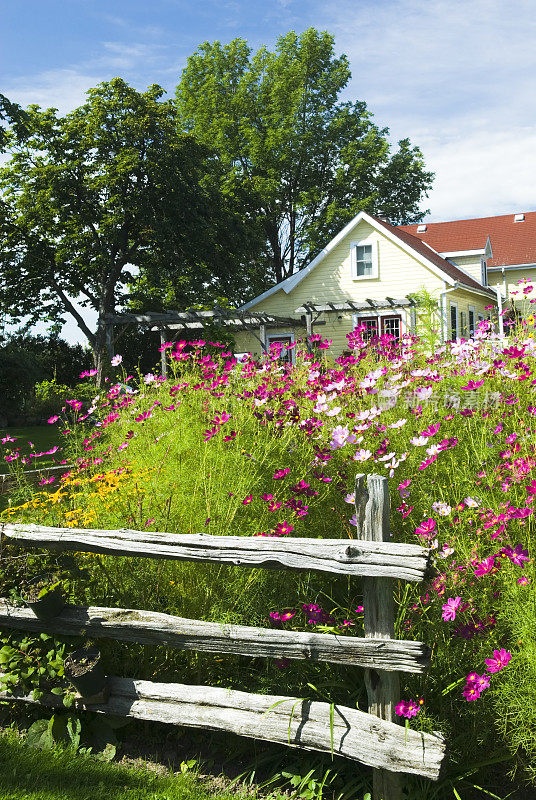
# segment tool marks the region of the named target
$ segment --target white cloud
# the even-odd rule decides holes
[[[364,4],[343,0],[336,5],[324,3],[317,7],[321,21],[318,25],[335,33],[337,51],[346,52],[350,60],[353,77],[345,97],[364,99],[379,125],[390,127],[393,141],[408,136],[422,148],[428,166],[436,172],[435,186],[427,202],[435,219],[490,215],[506,211],[535,208],[533,181],[535,167],[533,126],[536,115],[536,51],[534,44],[536,23],[533,0],[521,0],[511,7],[498,0],[396,0]]]
[[[31,76],[20,77],[4,85],[3,92],[13,101],[25,107],[31,104],[36,104],[44,108],[55,107],[62,113],[68,112],[84,102],[86,91],[103,79],[99,74],[86,72],[72,68],[48,70]]]
[[[431,211],[430,220],[460,219],[508,213],[535,210],[534,177],[536,173],[536,129],[511,128],[506,130],[477,131],[463,135],[453,133],[446,141],[424,144],[424,149],[427,155],[427,164],[436,174],[433,191],[426,202]]]

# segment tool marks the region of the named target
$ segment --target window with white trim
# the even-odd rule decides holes
[[[451,336],[451,340],[455,341],[458,337],[458,309],[456,304],[451,302],[450,305],[450,322]]]
[[[468,306],[469,328],[469,335],[471,338],[474,334],[475,328],[475,306]]]
[[[352,277],[354,280],[378,278],[378,241],[360,241],[351,243],[351,265]]]
[[[274,334],[268,335],[267,340],[268,347],[276,342],[282,345],[279,356],[279,360],[284,363],[295,364],[295,348],[288,348],[288,345],[294,344],[294,336],[291,332],[290,334]]]
[[[483,286],[487,286],[488,284],[487,271],[487,261],[484,257],[481,260],[481,282]]]

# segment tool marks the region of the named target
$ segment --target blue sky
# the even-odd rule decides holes
[[[348,54],[353,77],[345,92],[345,98],[365,100],[378,125],[390,127],[393,142],[407,136],[424,151],[427,166],[436,172],[435,185],[426,203],[432,221],[536,210],[536,18],[534,0],[505,3],[498,0],[378,0],[234,0],[218,2],[211,0],[107,0],[2,0],[0,42],[0,91],[23,105],[36,103],[66,111],[82,102],[87,88],[119,74],[139,89],[156,82],[172,93],[188,55],[203,41],[246,39],[254,50],[263,44],[272,47],[279,35],[311,26],[334,33],[337,51]]]

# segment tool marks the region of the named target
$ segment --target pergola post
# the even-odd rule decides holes
[[[266,325],[262,323],[261,323],[259,327],[260,333],[260,339],[262,350],[266,353],[268,348],[267,345],[267,336]]]
[[[309,340],[313,333],[313,318],[312,311],[307,311],[305,317],[306,315],[306,331],[307,339]]]
[[[160,326],[159,333],[160,331],[161,355],[161,372],[162,378],[167,379],[167,352],[164,346],[166,340],[164,328]]]

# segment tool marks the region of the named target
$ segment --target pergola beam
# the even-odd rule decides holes
[[[389,297],[384,299],[348,300],[340,302],[329,302],[320,303],[308,302],[294,310],[296,314],[306,314],[311,312],[318,313],[326,312],[331,313],[335,312],[348,311],[358,312],[372,309],[377,310],[393,308],[401,308],[414,306],[415,302],[410,298],[406,297],[402,298],[393,298]]]

